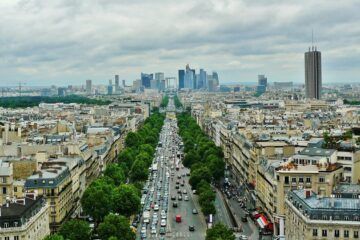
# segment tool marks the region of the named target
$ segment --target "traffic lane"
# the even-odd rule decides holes
[[[219,192],[220,191],[216,191],[215,205],[216,211],[215,217],[215,221],[220,222],[228,226],[229,227],[233,227],[229,214],[227,210],[223,199]]]

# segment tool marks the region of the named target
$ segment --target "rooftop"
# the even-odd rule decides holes
[[[315,148],[306,148],[299,153],[299,154],[303,155],[314,156],[326,156],[330,157],[332,154],[336,152],[336,150],[332,149]]]

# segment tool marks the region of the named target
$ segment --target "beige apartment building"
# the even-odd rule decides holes
[[[50,168],[41,170],[36,173],[28,178],[25,183],[25,188],[28,193],[33,192],[45,198],[50,208],[49,211],[49,219],[51,233],[52,232],[56,231],[63,221],[68,217],[74,207],[75,202],[73,201],[72,186],[72,181],[69,169],[67,166],[51,166]]]
[[[360,207],[359,209],[360,200],[352,198],[344,198],[322,197],[318,195],[310,190],[292,190],[287,195],[285,201],[285,207],[286,225],[285,236],[287,240],[297,240],[301,239],[312,240],[323,240],[334,239],[338,240],[355,239],[359,239],[360,229]]]

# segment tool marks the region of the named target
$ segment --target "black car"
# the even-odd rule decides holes
[[[195,227],[192,225],[189,226],[189,231],[195,231]]]
[[[173,207],[176,208],[177,208],[178,205],[177,202],[173,202]]]
[[[247,217],[245,216],[241,218],[241,221],[244,222],[248,222]]]

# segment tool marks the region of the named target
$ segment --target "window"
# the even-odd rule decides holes
[[[303,183],[304,181],[303,177],[300,177],[299,179],[299,183]]]
[[[2,192],[2,194],[7,194],[7,188],[5,187],[3,187]]]
[[[327,231],[328,230],[324,229],[322,231],[322,236],[325,237],[327,236]]]
[[[296,178],[292,178],[292,183],[296,183]]]
[[[359,238],[359,232],[358,231],[354,231],[353,234],[354,238]]]
[[[347,238],[349,237],[349,230],[344,230],[344,237]]]
[[[334,237],[339,237],[340,235],[339,230],[335,230],[334,233]]]
[[[14,236],[14,240],[19,240],[19,236]]]
[[[285,181],[284,179],[285,183],[285,184],[289,184],[289,177],[287,176],[285,176]]]
[[[17,192],[17,187],[14,187],[14,192]]]
[[[313,236],[318,236],[318,230],[317,229],[313,229]]]
[[[9,227],[9,223],[5,222],[4,224],[4,228],[8,228]]]
[[[311,182],[311,178],[310,177],[306,177],[306,182],[309,183]]]
[[[319,177],[319,181],[320,183],[324,183],[325,182],[325,178],[323,177]]]
[[[5,237],[5,239],[3,240],[10,240],[10,237]]]
[[[7,182],[7,178],[6,177],[2,177],[2,183],[6,183]]]

